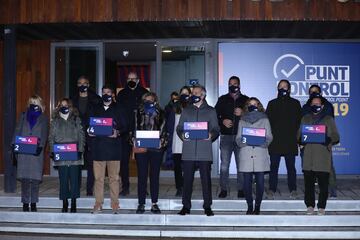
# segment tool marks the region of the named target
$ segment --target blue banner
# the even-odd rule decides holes
[[[360,107],[355,105],[360,102],[360,43],[321,43],[317,42],[295,43],[256,43],[219,43],[219,95],[227,94],[228,88],[227,83],[230,76],[235,75],[239,76],[241,80],[241,90],[245,95],[258,97],[265,107],[269,101],[277,96],[277,82],[282,79],[288,79],[292,86],[291,95],[299,100],[302,105],[307,101],[309,85],[317,84],[321,87],[323,94],[333,105],[338,129],[340,134],[340,144],[333,147],[333,159],[337,174],[360,174],[360,149],[357,137],[360,136]],[[297,158],[297,172],[301,173],[301,160]],[[279,173],[287,173],[283,161]],[[234,165],[232,170],[234,174]]]

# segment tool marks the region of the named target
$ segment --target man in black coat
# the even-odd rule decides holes
[[[236,143],[235,139],[238,129],[238,125],[245,103],[248,99],[248,96],[242,94],[240,90],[240,79],[236,76],[231,76],[228,81],[229,93],[224,95],[220,96],[216,104],[215,108],[217,113],[218,119],[219,124],[221,129],[220,146],[221,155],[220,176],[220,188],[221,190],[218,197],[221,198],[225,198],[227,195],[227,191],[229,187],[229,169],[232,153],[234,153],[237,168],[238,168],[239,162],[238,156],[239,148]],[[241,172],[237,171],[237,182],[238,198],[244,197],[243,188],[243,177]]]
[[[89,80],[86,76],[80,76],[77,82],[78,94],[72,97],[73,106],[77,108],[79,112],[79,116],[81,120],[84,131],[88,128],[89,124],[89,114],[95,106],[101,103],[101,98],[96,93],[89,89],[90,85]],[[86,189],[87,193],[87,196],[92,196],[93,194],[94,177],[93,170],[93,161],[91,158],[89,150],[89,137],[86,132],[86,144],[84,148],[84,160],[87,172],[87,185]],[[80,176],[81,178],[81,173]]]
[[[268,196],[269,199],[274,199],[275,193],[277,189],[278,177],[278,171],[281,157],[284,156],[286,162],[288,186],[290,193],[290,197],[296,199],[297,193],[295,159],[298,153],[297,136],[297,132],[299,128],[301,120],[301,106],[299,101],[291,97],[290,98],[291,86],[289,80],[281,80],[278,84],[278,97],[269,102],[266,110],[271,126],[273,136],[273,140],[269,147],[270,161],[269,189]]]
[[[307,102],[303,105],[302,110],[302,114],[303,116],[309,113],[312,113],[311,106],[311,100],[315,97],[319,97],[321,98],[324,105],[322,112],[323,115],[327,115],[333,118],[334,118],[334,108],[332,104],[325,98],[322,95],[321,89],[319,85],[314,84],[310,86],[309,91],[309,98]],[[334,166],[332,161],[332,166],[329,178],[329,182],[330,198],[336,198],[337,196],[336,175]]]
[[[135,115],[136,111],[140,104],[143,95],[148,92],[146,89],[139,84],[139,79],[136,72],[130,72],[128,75],[127,84],[125,88],[118,93],[117,98],[117,103],[121,108],[125,110],[129,123],[129,131],[134,131],[135,125]],[[131,149],[131,146],[129,142],[129,138],[128,134],[124,134],[121,138],[122,153],[120,171],[121,178],[122,184],[122,190],[119,195],[125,196],[129,194],[129,185],[130,187],[129,178],[129,161]]]

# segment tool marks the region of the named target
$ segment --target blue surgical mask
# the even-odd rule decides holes
[[[197,103],[201,101],[201,98],[199,96],[193,95],[192,94],[191,99],[192,103]]]
[[[107,94],[103,94],[102,96],[102,100],[105,102],[111,102],[112,100],[112,96]]]
[[[155,103],[154,103],[151,101],[145,101],[144,104],[144,110],[146,114],[148,114],[152,115],[156,110],[156,108]]]
[[[40,106],[39,106],[35,104],[30,104],[29,106],[29,110],[33,112],[40,112],[41,110]]]
[[[63,114],[65,114],[69,113],[69,107],[61,106],[63,107],[60,107],[59,111]]]
[[[240,90],[239,86],[230,85],[229,88],[229,92],[234,94],[239,92]]]
[[[258,111],[258,107],[254,105],[250,105],[249,104],[248,109],[249,112]]]
[[[286,89],[282,88],[280,89],[278,89],[278,96],[287,96],[289,93],[290,92]]]
[[[322,110],[322,106],[314,105],[313,106],[312,104],[311,109],[313,113],[318,113]]]
[[[81,84],[78,88],[79,92],[83,93],[88,91],[88,86],[82,85]]]

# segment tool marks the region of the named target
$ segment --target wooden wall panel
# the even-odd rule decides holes
[[[16,104],[17,116],[26,109],[28,98],[34,94],[37,94],[42,97],[46,105],[46,110],[45,114],[49,117],[50,89],[50,41],[17,41],[17,74],[16,80],[17,102]],[[46,153],[46,159],[44,173],[49,175],[50,167],[48,153]]]
[[[3,74],[3,41],[0,41],[0,89],[3,89],[3,83],[4,79]],[[3,139],[4,138],[0,137],[0,174],[3,174],[4,172],[4,168],[3,153]],[[3,100],[2,102],[3,98],[1,96],[0,98],[0,117],[1,121],[0,130],[0,136],[3,136]]]
[[[308,20],[343,20],[360,21],[360,3],[352,1],[345,3],[340,3],[335,0],[318,0],[314,1],[300,0],[284,0],[280,2],[272,2],[269,0],[254,1],[248,0],[138,0],[0,0],[0,24],[29,23],[100,22],[127,21],[172,21],[179,20],[183,21],[192,20],[301,20],[299,21]]]

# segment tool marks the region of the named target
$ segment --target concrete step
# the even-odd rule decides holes
[[[301,212],[305,211],[305,205],[303,200],[264,200],[261,207],[262,211],[269,212]],[[329,212],[360,212],[360,201],[356,200],[328,200],[326,211]],[[245,200],[213,200],[213,204],[212,207],[214,211],[230,212],[239,211],[246,211],[247,207]],[[159,199],[158,203],[161,210],[166,211],[179,211],[182,207],[181,199]],[[38,204],[38,208],[54,209],[58,209],[62,207],[62,201],[55,197],[40,197],[40,200]],[[20,197],[12,196],[0,196],[0,208],[18,208],[22,206]],[[135,210],[138,204],[138,200],[133,198],[120,198],[120,208],[124,210]],[[79,210],[80,209],[92,209],[94,204],[94,198],[81,198],[77,200]],[[192,201],[192,210],[203,210],[203,201],[198,199]],[[106,198],[103,207],[105,209],[110,209],[110,200]],[[149,199],[146,208],[150,208]]]

